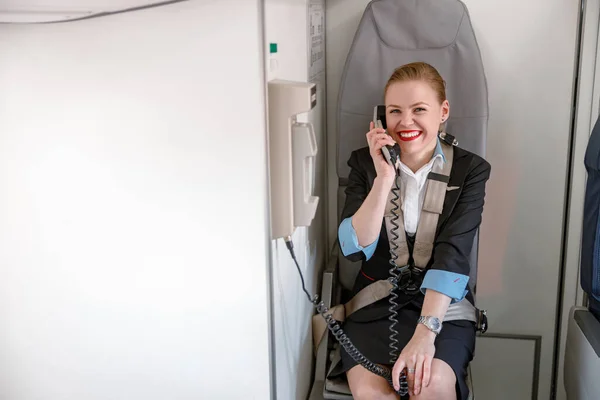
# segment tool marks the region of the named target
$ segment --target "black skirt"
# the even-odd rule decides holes
[[[435,341],[435,357],[447,363],[453,370],[456,376],[456,394],[458,400],[467,400],[469,393],[466,381],[468,364],[472,360],[475,346],[476,330],[474,322],[465,320],[445,321],[442,329]],[[390,365],[390,333],[389,328],[390,322],[387,317],[369,321],[358,321],[351,317],[343,323],[343,329],[352,342],[368,359],[377,364]],[[398,356],[414,334],[421,309],[413,303],[407,303],[398,312],[396,328],[398,332]],[[341,348],[341,363],[336,369],[335,374],[344,373],[358,364]]]

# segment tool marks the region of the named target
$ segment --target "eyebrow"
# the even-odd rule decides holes
[[[425,102],[420,102],[413,104],[408,108],[411,108],[420,105],[425,105],[429,106],[430,105]],[[401,108],[401,107],[397,105],[392,104],[388,106],[386,107],[388,108]]]

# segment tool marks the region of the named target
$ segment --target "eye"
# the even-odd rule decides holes
[[[390,114],[398,113],[401,111],[397,109],[392,109],[391,111],[390,109]]]
[[[417,107],[416,109],[415,107],[415,112],[425,112],[426,110],[425,108],[421,107]]]

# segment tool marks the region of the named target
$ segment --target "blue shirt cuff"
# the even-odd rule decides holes
[[[367,260],[371,258],[377,245],[378,238],[371,244],[365,247],[359,245],[357,236],[355,230],[352,225],[351,216],[342,221],[338,229],[339,242],[343,255],[346,256],[362,251],[365,255]]]
[[[431,289],[444,294],[448,296],[452,299],[452,303],[458,302],[464,299],[468,291],[466,288],[469,280],[469,276],[442,270],[428,270],[426,273],[421,286],[421,292],[425,294],[426,289]]]

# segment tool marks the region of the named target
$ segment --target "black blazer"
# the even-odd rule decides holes
[[[481,222],[485,195],[485,187],[491,171],[491,165],[478,155],[455,146],[452,169],[450,174],[448,186],[455,186],[459,188],[446,193],[443,210],[438,221],[433,253],[427,269],[439,269],[469,276],[470,270],[469,258],[473,245],[474,236]],[[351,216],[359,209],[373,185],[377,173],[367,146],[351,153],[348,164],[351,169],[346,194],[346,198],[341,216],[341,220]],[[389,278],[390,261],[389,245],[385,223],[383,219],[379,239],[373,256],[367,261],[362,251],[346,256],[353,261],[362,261],[362,273],[358,274],[352,291],[352,295],[374,281]],[[386,315],[388,301],[384,299],[368,307],[353,314],[353,319],[369,319]],[[398,303],[412,302],[421,307],[424,296],[420,294],[411,298],[401,293]],[[473,294],[469,291],[466,298],[474,304]],[[367,312],[379,308],[379,313]]]

